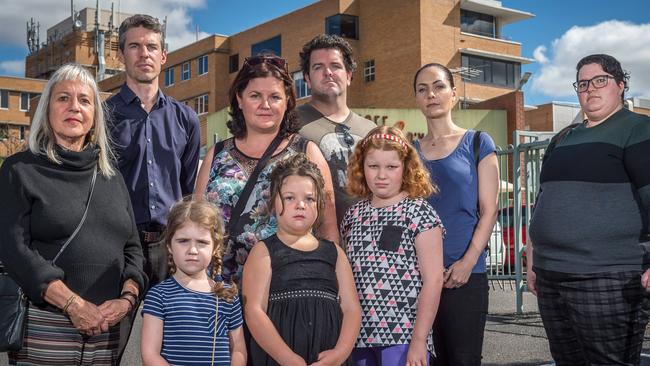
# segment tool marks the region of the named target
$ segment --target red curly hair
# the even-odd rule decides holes
[[[408,141],[400,129],[390,126],[379,126],[370,131],[366,137],[357,144],[348,164],[347,176],[348,176],[347,192],[353,196],[366,199],[371,197],[372,193],[366,181],[364,173],[364,161],[369,150],[374,149],[386,151],[397,151],[400,159],[404,165],[401,190],[407,192],[408,196],[412,198],[420,197],[426,198],[439,191],[432,182],[429,173],[424,167],[416,150]],[[384,135],[379,137],[376,135]]]

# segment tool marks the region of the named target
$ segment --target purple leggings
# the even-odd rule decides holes
[[[406,362],[409,345],[396,345],[394,346],[379,347],[357,348],[353,348],[352,356],[356,366],[403,366]],[[427,365],[429,364],[429,360],[427,358]]]

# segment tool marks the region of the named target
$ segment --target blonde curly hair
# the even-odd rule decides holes
[[[349,161],[347,173],[348,178],[347,193],[359,198],[370,198],[372,193],[365,179],[364,166],[365,157],[370,149],[374,149],[386,151],[397,151],[400,159],[404,165],[401,190],[407,192],[408,196],[412,198],[420,197],[426,198],[439,191],[432,182],[429,173],[424,167],[416,150],[408,141],[400,129],[390,126],[379,126],[370,131],[366,137],[357,144]]]
[[[211,263],[213,267],[211,275],[215,281],[214,292],[216,296],[229,302],[232,302],[238,292],[235,283],[231,282],[226,287],[223,281],[216,281],[221,272],[224,249],[225,249],[224,242],[223,224],[220,211],[217,206],[204,200],[195,200],[189,196],[178,202],[171,208],[168,218],[166,229],[163,236],[163,241],[168,249],[168,261],[170,270],[170,274],[174,274],[177,269],[171,253],[171,242],[176,231],[188,221],[190,221],[209,231],[213,244],[213,250]]]

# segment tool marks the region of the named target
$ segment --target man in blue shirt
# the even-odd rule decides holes
[[[107,100],[108,110],[111,115],[109,125],[119,168],[128,188],[146,261],[145,271],[149,277],[149,286],[153,286],[168,277],[167,250],[161,240],[169,210],[174,202],[193,192],[199,159],[200,139],[200,129],[197,115],[191,108],[162,93],[159,89],[159,74],[167,56],[162,41],[162,33],[159,21],[151,16],[138,14],[124,20],[119,29],[119,47],[118,56],[125,66],[126,82],[118,93]]]

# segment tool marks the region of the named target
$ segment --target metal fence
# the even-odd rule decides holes
[[[493,289],[515,288],[516,292],[516,308],[518,313],[523,312],[523,292],[527,290],[524,279],[526,268],[525,247],[529,241],[527,234],[527,229],[536,195],[539,189],[539,176],[543,155],[553,133],[546,133],[522,131],[514,131],[513,136],[514,145],[497,151],[501,178],[498,200],[498,218],[489,242],[486,262],[489,278]]]

